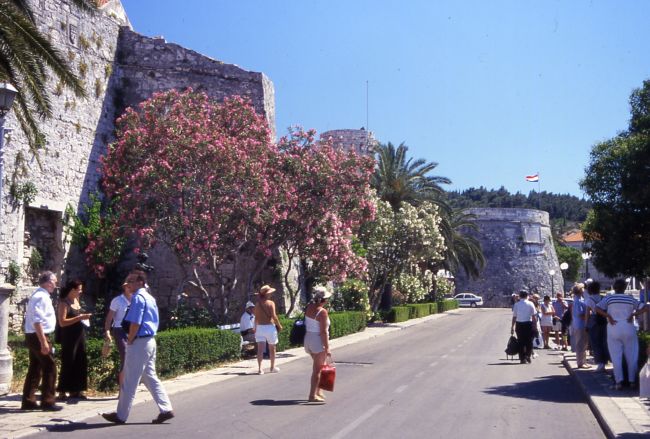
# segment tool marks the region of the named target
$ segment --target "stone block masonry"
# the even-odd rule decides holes
[[[554,293],[563,290],[563,280],[552,239],[548,212],[527,209],[485,208],[472,208],[465,211],[476,216],[475,223],[478,227],[478,232],[466,231],[480,241],[486,261],[486,267],[477,280],[468,279],[462,271],[456,274],[456,293],[471,292],[482,296],[487,307],[510,307],[511,295],[524,287],[531,293],[537,293],[541,296]],[[552,270],[556,270],[553,276],[548,273]]]

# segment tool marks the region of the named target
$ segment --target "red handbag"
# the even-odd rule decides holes
[[[333,362],[328,362],[322,366],[320,376],[318,387],[324,390],[329,391],[333,391],[335,382],[336,374],[336,368]]]

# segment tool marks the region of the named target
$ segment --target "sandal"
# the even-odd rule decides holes
[[[309,402],[325,403],[325,400],[317,396],[313,398],[309,398],[308,401]]]

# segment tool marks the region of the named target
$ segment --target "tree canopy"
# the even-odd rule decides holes
[[[613,138],[594,145],[581,187],[590,198],[593,208],[583,226],[583,232],[587,246],[593,254],[593,263],[601,271],[611,277],[619,274],[640,276],[650,274],[650,80],[645,80],[642,87],[633,91],[630,98],[631,118],[628,129]]]

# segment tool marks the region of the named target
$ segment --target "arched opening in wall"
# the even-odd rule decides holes
[[[64,251],[62,239],[62,212],[53,210],[30,207],[25,207],[23,267],[25,267],[25,273],[34,283],[39,272],[46,270],[50,270],[58,274],[61,270],[64,257]]]

